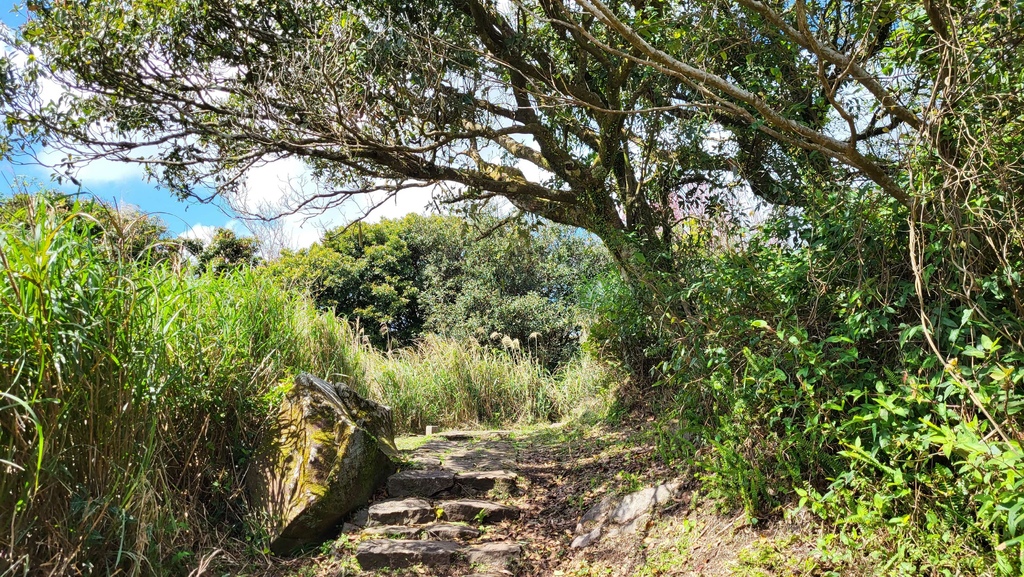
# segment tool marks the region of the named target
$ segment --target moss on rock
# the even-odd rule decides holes
[[[393,424],[389,408],[362,398],[346,386],[327,382],[307,374],[300,374],[295,380],[295,385],[285,396],[277,418],[265,433],[253,467],[247,478],[251,509],[262,519],[268,519],[265,527],[271,540],[270,547],[274,553],[287,554],[326,539],[345,515],[366,504],[374,492],[394,470],[396,453],[393,437]]]

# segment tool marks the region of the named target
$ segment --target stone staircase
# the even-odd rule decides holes
[[[517,492],[519,478],[515,471],[515,453],[503,431],[441,433],[408,455],[411,467],[392,475],[386,483],[387,498],[373,503],[354,518],[346,530],[369,536],[357,546],[356,559],[364,571],[405,568],[420,565],[430,568],[431,575],[461,575],[483,577],[514,575],[523,551],[521,545],[502,537],[499,528],[515,522],[521,517],[520,509],[498,502]]]

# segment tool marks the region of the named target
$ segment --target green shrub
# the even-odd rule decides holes
[[[777,515],[787,508],[805,505],[834,527],[841,546],[873,556],[895,555],[900,560],[877,570],[909,575],[991,565],[998,574],[1017,574],[1024,540],[1024,466],[1021,462],[1022,353],[1021,320],[1013,314],[1013,294],[999,278],[981,279],[971,302],[943,296],[955,292],[942,285],[962,280],[939,267],[925,268],[934,289],[919,298],[905,243],[904,214],[888,206],[837,199],[827,212],[806,219],[817,224],[793,230],[784,222],[771,223],[727,249],[700,242],[683,243],[677,274],[662,285],[671,300],[662,311],[690,311],[685,315],[653,315],[648,307],[606,300],[599,304],[612,312],[605,344],[627,339],[633,327],[651,326],[647,356],[660,361],[653,371],[666,402],[652,431],[660,455],[670,464],[690,467],[726,506],[743,508],[751,519]],[[948,247],[937,241],[925,247],[924,262],[935,262]],[[947,364],[932,349],[921,330],[922,312]]]
[[[577,354],[584,315],[578,304],[582,286],[607,266],[608,256],[596,242],[573,228],[547,223],[531,230],[501,225],[497,218],[482,216],[484,228],[495,228],[486,236],[469,221],[460,217],[411,215],[398,220],[386,220],[373,224],[360,223],[326,232],[322,242],[298,252],[286,252],[268,267],[284,282],[309,291],[320,306],[362,324],[371,343],[382,349],[412,345],[425,334],[439,334],[459,340],[475,337],[481,344],[501,349],[502,336],[517,341],[545,366],[553,370]]]

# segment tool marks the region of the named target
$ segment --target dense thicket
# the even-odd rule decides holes
[[[1020,569],[1020,454],[1022,351],[1017,343],[991,334],[1020,322],[1013,312],[989,304],[1000,296],[997,288],[972,302],[933,301],[924,314],[941,328],[937,339],[947,357],[937,357],[924,339],[916,284],[898,230],[905,225],[898,211],[881,207],[867,209],[851,202],[819,215],[818,225],[804,229],[796,246],[779,242],[770,227],[753,235],[741,246],[722,249],[713,233],[689,238],[690,256],[673,286],[675,299],[686,300],[693,314],[685,323],[669,317],[654,323],[628,296],[630,286],[611,283],[599,305],[602,313],[590,336],[605,354],[617,355],[626,365],[651,372],[660,418],[653,434],[663,460],[701,477],[705,491],[761,520],[802,505],[820,516],[833,533],[819,551],[826,557],[861,555],[871,574],[1017,574]],[[788,231],[790,223],[774,223]]]
[[[532,229],[503,225],[498,218],[478,218],[473,222],[460,217],[411,215],[399,220],[387,220],[374,224],[357,224],[327,232],[322,241],[307,249],[285,253],[269,266],[273,273],[290,284],[310,291],[318,305],[361,324],[368,337],[378,346],[406,346],[429,333],[460,339],[474,339],[485,346],[527,352],[551,368],[566,362],[578,352],[586,313],[579,305],[581,296],[593,278],[611,266],[604,250],[590,238],[571,228],[546,223]]]

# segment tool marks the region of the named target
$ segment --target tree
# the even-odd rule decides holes
[[[238,237],[234,231],[224,228],[218,228],[209,242],[205,243],[197,239],[186,239],[182,241],[186,249],[195,256],[199,271],[204,272],[225,273],[239,268],[255,266],[261,262],[258,255],[259,247],[259,241],[252,237]]]
[[[583,314],[578,306],[582,289],[608,265],[605,253],[588,237],[569,227],[546,224],[531,229],[499,225],[502,221],[492,216],[482,216],[478,225],[457,216],[412,216],[373,224],[359,223],[327,232],[322,242],[302,251],[288,252],[269,266],[272,272],[287,283],[308,289],[318,304],[350,319],[359,319],[369,339],[379,347],[408,345],[428,331],[459,339],[471,338],[498,347],[516,342],[551,368],[569,359],[578,349]]]
[[[839,162],[905,208],[919,235],[909,255],[920,281],[924,277],[926,245],[941,234],[945,243],[965,249],[961,258],[940,252],[937,263],[979,285],[955,295],[966,302],[977,296],[983,275],[1017,269],[1024,261],[1024,243],[1019,234],[1024,199],[1024,120],[1024,52],[1024,15],[1014,3],[988,0],[972,3],[940,0],[906,3],[737,0],[733,2],[701,1],[670,7],[609,5],[600,0],[576,0],[586,16],[596,19],[629,45],[627,50],[588,34],[583,19],[571,20],[573,30],[592,39],[606,51],[679,80],[704,94],[706,105],[733,119],[724,126],[746,125],[758,137]],[[729,51],[746,52],[747,67],[737,66]],[[810,162],[817,175],[810,183],[833,172]],[[1021,284],[1012,278],[1004,281],[1008,290],[1019,293]],[[1009,305],[1024,317],[1024,305],[1018,297]],[[751,154],[740,142],[740,157]],[[777,165],[769,162],[763,170],[775,170]],[[751,135],[739,132],[737,142]],[[696,28],[686,25],[699,17]]]
[[[421,332],[423,324],[419,295],[422,289],[422,272],[418,267],[419,256],[410,244],[410,224],[416,216],[400,220],[387,220],[374,224],[361,223],[328,231],[320,243],[296,252],[287,251],[269,266],[275,275],[289,284],[307,289],[320,307],[332,310],[338,315],[359,321],[367,337],[377,346],[386,347],[392,343],[407,344]]]
[[[448,0],[429,4],[372,0],[349,4],[287,0],[255,4],[225,1],[122,4],[105,0],[87,3],[39,2],[21,36],[77,95],[64,107],[45,114],[25,113],[24,122],[42,124],[92,153],[147,162],[161,182],[182,196],[237,191],[248,168],[291,154],[309,161],[325,188],[319,195],[295,199],[292,209],[328,206],[353,195],[374,191],[397,193],[412,186],[447,185],[448,200],[504,198],[523,211],[591,231],[606,243],[622,267],[640,279],[648,269],[671,269],[672,230],[686,205],[701,206],[729,193],[735,172],[760,196],[781,204],[801,203],[802,166],[810,165],[838,180],[851,179],[818,151],[806,151],[765,136],[749,116],[719,105],[699,85],[638,63],[630,43],[571,4],[546,0],[499,7],[484,0]],[[807,121],[819,129],[827,122],[822,103],[812,98],[802,75],[787,89],[805,93]],[[740,47],[725,56],[730,66],[742,66],[744,48],[757,40],[741,37]],[[668,9],[652,3],[636,13],[665,17]],[[730,131],[728,146],[710,147],[705,143]],[[692,17],[700,17],[703,6],[693,6]]]
[[[586,289],[610,264],[606,254],[591,236],[569,227],[538,223],[537,228],[499,227],[481,239],[478,229],[468,226],[426,229],[420,237],[441,237],[442,242],[428,242],[428,246],[438,247],[426,252],[424,289],[420,301],[425,309],[425,330],[459,338],[474,338],[492,346],[525,350],[551,369],[569,360],[578,351],[583,328],[590,320],[581,306],[581,298]],[[492,218],[485,220],[485,231],[497,225]]]
[[[289,155],[308,161],[323,187],[318,193],[294,198],[290,210],[325,208],[355,195],[440,184],[450,201],[502,197],[525,212],[589,230],[603,240],[626,274],[657,296],[682,254],[674,241],[681,217],[709,208],[729,207],[737,189],[779,206],[867,202],[892,204],[914,221],[907,259],[924,279],[923,239],[965,247],[962,257],[929,252],[951,277],[1000,274],[1007,293],[1019,294],[1019,283],[1005,273],[1019,268],[1024,250],[1019,234],[1022,179],[1023,16],[1013,2],[924,0],[920,3],[723,0],[697,0],[679,3],[530,0],[504,4],[482,0],[318,2],[283,0],[254,4],[225,0],[122,3],[101,0],[85,3],[33,1],[33,18],[21,31],[22,47],[72,91],[64,101],[41,112],[15,98],[13,124],[47,131],[94,154],[147,163],[160,181],[182,196],[234,193],[248,168]],[[957,297],[968,302],[981,282],[970,281]],[[1024,317],[1024,299],[1007,303]]]

